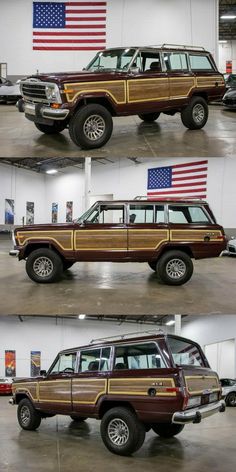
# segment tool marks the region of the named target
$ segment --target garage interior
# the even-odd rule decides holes
[[[221,315],[174,317],[157,315],[155,316],[88,316],[83,319],[71,317],[0,316],[0,326],[3,340],[0,351],[0,377],[4,372],[4,350],[10,348],[16,350],[16,377],[28,376],[30,369],[30,350],[35,349],[41,350],[41,367],[47,370],[60,349],[82,345],[96,338],[135,332],[141,334],[145,332],[154,333],[161,329],[168,333],[178,333],[199,343],[207,356],[212,369],[217,369],[220,377],[236,377],[236,316]],[[52,470],[62,471],[77,470],[109,470],[113,456],[104,446],[101,440],[98,420],[91,419],[78,424],[66,416],[58,415],[43,421],[37,432],[20,430],[16,417],[16,408],[8,404],[9,396],[1,396],[0,404],[1,471],[31,471],[37,468],[40,472]],[[234,452],[235,408],[227,407],[225,413],[215,415],[196,425],[192,424],[186,426],[179,436],[169,439],[159,438],[152,430],[148,432],[143,447],[131,457],[123,457],[117,456],[112,465],[115,470],[150,470],[156,467],[161,471],[181,469],[198,470],[206,471],[210,468],[217,471],[224,465],[224,470],[231,472],[234,468]],[[170,320],[175,321],[174,326],[166,325]]]

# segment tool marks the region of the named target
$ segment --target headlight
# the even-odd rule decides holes
[[[195,407],[201,405],[201,397],[199,396],[194,396],[196,397],[191,397],[188,399],[187,408],[190,408]]]
[[[47,99],[50,100],[56,101],[57,99],[58,93],[57,93],[58,91],[54,85],[48,85],[45,87],[45,91]]]

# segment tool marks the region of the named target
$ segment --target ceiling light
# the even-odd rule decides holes
[[[59,171],[55,169],[49,169],[45,171],[47,172],[45,173],[50,174],[55,174]]]
[[[227,20],[228,18],[228,20],[235,19],[236,19],[236,15],[230,14],[228,15],[223,15],[219,18],[222,19],[223,19]]]
[[[170,320],[165,323],[167,326],[171,326],[175,324],[175,320],[173,319],[174,320]]]
[[[86,315],[84,314],[80,314],[79,316],[78,314],[78,319],[81,320],[85,319],[86,317]]]
[[[225,44],[229,41],[226,40],[219,40],[219,44]]]

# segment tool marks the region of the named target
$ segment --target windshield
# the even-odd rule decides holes
[[[128,70],[129,66],[134,55],[136,51],[134,48],[121,48],[119,49],[115,49],[102,51],[98,53],[95,57],[89,64],[85,70],[98,71],[114,71],[118,70],[120,71],[124,70]]]
[[[94,213],[95,208],[97,207],[97,203],[96,203],[91,206],[93,207],[91,207],[81,215],[78,219],[74,220],[75,223],[81,223],[87,220],[90,220],[90,215]],[[98,209],[97,212],[98,214]]]
[[[175,364],[179,366],[185,365],[198,366],[205,367],[200,351],[197,345],[180,339],[169,337],[168,340],[169,345]]]

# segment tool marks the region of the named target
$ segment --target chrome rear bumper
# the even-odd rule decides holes
[[[183,411],[175,412],[172,417],[172,423],[186,424],[187,423],[199,423],[202,421],[201,420],[218,412],[224,412],[225,410],[225,403],[222,399],[220,401],[208,404],[204,406],[201,406],[187,410]]]

